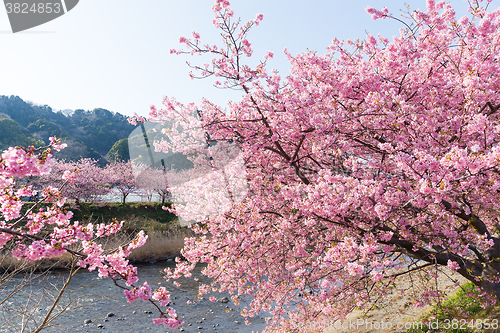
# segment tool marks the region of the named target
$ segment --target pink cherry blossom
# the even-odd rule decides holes
[[[421,274],[431,279],[447,266],[492,294],[499,296],[500,273],[494,258],[500,258],[500,239],[497,232],[500,204],[500,90],[497,77],[500,70],[498,43],[500,39],[500,12],[475,2],[466,19],[459,19],[450,3],[428,0],[426,9],[410,11],[401,19],[392,15],[387,8],[365,10],[375,19],[393,19],[403,25],[401,31],[394,37],[368,35],[366,39],[342,41],[334,38],[325,55],[310,50],[294,55],[284,50],[290,65],[289,75],[282,77],[267,68],[268,62],[244,61],[253,54],[249,33],[262,19],[261,14],[251,21],[234,23],[223,1],[219,0],[213,5],[214,23],[222,38],[218,45],[204,44],[197,40],[185,40],[185,49],[175,50],[177,54],[212,54],[210,66],[191,64],[193,78],[213,77],[218,87],[240,90],[244,96],[221,107],[210,101],[183,104],[170,97],[165,98],[162,106],[151,111],[149,121],[175,123],[171,128],[184,130],[164,132],[165,140],[154,143],[158,151],[186,153],[197,165],[215,166],[214,159],[205,158],[207,137],[218,143],[231,142],[239,148],[246,166],[245,177],[248,189],[243,200],[231,200],[222,211],[212,210],[218,199],[213,194],[213,187],[200,185],[210,177],[201,174],[188,202],[198,213],[190,215],[196,237],[187,238],[182,253],[186,261],[178,261],[176,268],[165,272],[167,279],[189,277],[197,263],[206,263],[203,273],[213,281],[212,286],[200,285],[200,294],[216,291],[232,293],[234,302],[251,297],[250,305],[241,315],[250,317],[262,311],[271,311],[267,331],[282,332],[301,329],[306,318],[342,319],[355,307],[371,306],[372,299],[385,298],[384,286],[397,274]],[[423,306],[440,295],[430,288],[420,293],[416,306]],[[180,215],[185,214],[182,204],[169,209]],[[192,115],[202,114],[201,120]]]
[[[162,306],[167,306],[170,301],[170,295],[168,291],[163,287],[161,287],[153,293],[152,298],[157,301],[159,301]]]
[[[460,269],[460,265],[456,262],[454,261],[448,260],[447,265],[448,268],[452,270],[456,270]]]

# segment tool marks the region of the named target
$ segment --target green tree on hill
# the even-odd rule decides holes
[[[54,136],[61,137],[62,132],[59,127],[55,124],[44,118],[41,118],[32,123],[26,128],[32,133],[36,133],[38,134],[45,139],[49,137]]]
[[[124,139],[118,140],[109,151],[108,154],[108,158],[110,162],[122,161],[126,161],[130,160],[129,150],[128,145],[128,139],[126,138]]]
[[[28,134],[23,133],[18,124],[13,120],[4,118],[0,118],[0,148],[2,151],[12,146],[23,146],[25,147],[33,145],[38,146],[43,146],[44,142],[35,138]]]

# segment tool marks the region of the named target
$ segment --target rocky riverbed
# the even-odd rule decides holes
[[[242,333],[262,331],[265,326],[264,318],[260,317],[253,318],[250,326],[245,325],[243,318],[240,314],[240,310],[247,304],[241,303],[238,307],[227,301],[228,294],[214,294],[221,302],[211,302],[207,297],[197,298],[197,283],[206,281],[200,272],[203,267],[197,267],[192,277],[198,277],[200,282],[191,279],[180,279],[181,286],[177,287],[163,279],[160,271],[168,266],[173,267],[173,263],[162,262],[138,266],[139,284],[146,280],[152,288],[162,285],[170,291],[173,298],[172,306],[185,323],[181,328],[173,330],[163,326],[157,326],[153,324],[152,319],[157,317],[158,313],[151,303],[138,300],[131,304],[127,303],[126,299],[122,291],[113,284],[112,280],[99,278],[95,272],[81,271],[72,279],[69,289],[71,298],[79,300],[74,305],[88,305],[68,310],[52,322],[54,326],[48,328],[42,332],[96,332],[100,331],[113,332],[220,332]],[[46,283],[61,283],[63,274],[54,272],[51,277],[47,279]],[[40,316],[45,313],[47,304],[42,303],[39,310]],[[14,328],[4,332],[19,332]],[[30,292],[42,289],[36,288]],[[68,297],[62,301],[67,302]]]

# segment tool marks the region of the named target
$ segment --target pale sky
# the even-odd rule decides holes
[[[214,79],[192,80],[188,77],[189,69],[184,61],[203,64],[202,58],[185,55],[171,55],[168,50],[181,46],[178,42],[179,35],[190,37],[192,31],[200,32],[203,42],[219,43],[218,32],[212,24],[213,14],[211,7],[214,1],[206,0],[80,0],[79,4],[71,11],[55,20],[23,32],[12,34],[5,8],[0,7],[0,95],[15,95],[38,104],[47,104],[56,110],[71,109],[91,110],[99,107],[127,115],[138,114],[146,116],[152,103],[159,107],[164,96],[176,97],[181,103],[199,102],[203,96],[223,106],[228,100],[236,100],[241,95],[237,92],[217,89],[212,86]],[[248,38],[254,50],[253,61],[261,60],[267,50],[274,52],[275,58],[268,62],[268,69],[277,68],[284,77],[289,67],[283,52],[286,47],[293,55],[309,49],[323,54],[333,38],[346,39],[364,38],[367,31],[375,35],[379,33],[389,38],[398,34],[402,24],[393,20],[373,20],[364,10],[368,6],[380,9],[386,5],[391,13],[399,14],[399,9],[404,9],[404,1],[358,0],[343,1],[333,0],[300,1],[296,0],[232,0],[231,4],[236,17],[241,17],[244,21],[255,18],[256,13],[264,13],[264,21],[252,30]],[[466,1],[451,0],[460,17],[466,14]],[[425,0],[406,1],[414,8],[425,9]],[[494,0],[490,8],[500,7],[500,0]]]

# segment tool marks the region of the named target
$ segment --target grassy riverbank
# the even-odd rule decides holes
[[[74,213],[73,220],[96,223],[109,223],[114,219],[121,221],[125,221],[124,227],[124,231],[131,232],[138,231],[142,229],[148,231],[168,231],[178,226],[177,217],[173,214],[162,209],[161,203],[144,203],[140,202],[136,203],[133,202],[124,204],[118,203],[81,203],[76,207],[72,207],[70,203],[64,207]],[[31,207],[32,203],[28,203],[23,206],[23,212]]]
[[[479,300],[481,292],[472,282],[466,282],[454,293],[439,305],[434,305],[431,310],[424,312],[420,318],[420,323],[427,323],[431,322],[430,326],[423,324],[421,329],[409,329],[406,333],[421,333],[432,332],[453,333],[457,332],[466,333],[473,333],[486,331],[493,332],[500,332],[500,303],[483,308]]]
[[[138,231],[144,230],[149,237],[145,245],[137,249],[134,249],[129,257],[131,263],[158,261],[174,258],[179,255],[184,243],[184,238],[194,234],[189,228],[180,226],[175,215],[162,209],[162,205],[158,203],[106,203],[99,204],[81,203],[78,208],[67,208],[75,214],[73,220],[77,220],[84,224],[91,223],[111,223],[114,219],[125,222],[121,232],[106,239],[98,240],[106,252],[125,244],[132,239]],[[31,269],[63,268],[71,264],[71,256],[67,253],[60,257],[27,263],[16,259],[5,249],[0,254],[0,270],[11,270],[16,268]],[[78,251],[78,245],[71,248]],[[26,204],[25,210],[29,208],[30,204]]]

